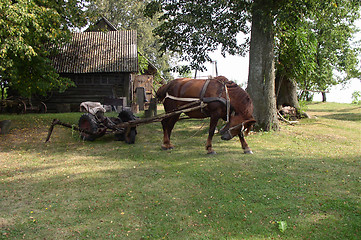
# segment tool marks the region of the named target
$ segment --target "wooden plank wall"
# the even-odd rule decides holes
[[[48,112],[56,112],[79,111],[79,107],[80,103],[86,101],[103,102],[104,97],[127,97],[127,102],[129,102],[129,89],[130,73],[88,73],[86,74],[65,74],[60,76],[69,78],[73,80],[77,86],[69,88],[63,93],[53,92],[49,100],[44,101],[48,108]]]
[[[145,90],[147,100],[150,102],[153,92],[153,75],[138,75],[135,77],[134,84],[134,88],[133,86],[134,92],[134,97],[136,96],[135,92],[137,87],[143,87]],[[134,102],[137,100],[133,99]]]

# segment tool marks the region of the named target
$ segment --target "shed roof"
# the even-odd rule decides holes
[[[112,24],[104,17],[102,17],[93,25],[89,26],[87,30],[84,31],[86,32],[104,31],[117,31],[117,28]]]
[[[65,45],[56,56],[51,59],[58,73],[90,73],[113,72],[138,72],[137,43],[137,36],[136,31],[132,30],[127,31],[92,32],[74,33],[70,42]]]

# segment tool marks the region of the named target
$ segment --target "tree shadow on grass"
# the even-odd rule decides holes
[[[48,169],[40,165],[21,170],[30,176],[22,181],[10,181],[5,185],[4,202],[10,209],[12,214],[3,215],[11,218],[3,231],[11,237],[21,238],[25,233],[28,237],[82,239],[102,239],[110,235],[118,239],[161,239],[165,235],[169,239],[224,239],[230,236],[240,239],[248,239],[272,237],[277,238],[279,232],[275,221],[287,220],[289,227],[284,234],[284,238],[295,239],[303,238],[305,234],[314,239],[328,238],[329,234],[339,234],[346,239],[357,233],[357,192],[338,198],[358,183],[358,176],[349,172],[353,167],[348,165],[347,169],[341,170],[344,165],[340,159],[330,159],[326,157],[317,161],[309,161],[307,157],[295,157],[291,160],[278,150],[263,150],[268,153],[263,155],[274,160],[272,169],[263,157],[255,155],[229,160],[239,154],[236,150],[219,164],[216,158],[201,158],[196,150],[185,152],[175,152],[173,159],[177,164],[160,161],[153,165],[153,159],[143,159],[144,163],[136,166],[125,164],[121,157],[116,165],[112,157],[95,156],[88,152],[93,161],[77,160],[65,172],[59,171],[64,167],[58,163],[53,166],[53,174],[47,173]],[[135,155],[133,162],[139,161]],[[199,155],[196,159],[190,155]],[[74,171],[83,167],[83,171]],[[336,193],[331,195],[330,189]],[[276,160],[280,158],[286,161]]]
[[[321,116],[328,119],[340,120],[345,121],[361,121],[361,113],[341,113],[337,114],[333,114]]]
[[[351,108],[348,108],[350,107],[339,109],[332,108],[318,109],[313,109],[307,111],[314,112],[348,112],[353,111],[359,109],[361,112],[361,106],[355,106]]]

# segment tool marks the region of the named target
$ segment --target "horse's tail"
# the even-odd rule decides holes
[[[159,102],[162,102],[163,100],[166,96],[166,94],[168,90],[170,84],[169,83],[162,86],[157,90],[156,94],[156,98],[157,98]]]

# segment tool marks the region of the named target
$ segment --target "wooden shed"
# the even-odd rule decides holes
[[[88,31],[80,33],[74,33],[70,42],[63,47],[58,54],[52,58],[54,66],[61,77],[65,77],[71,79],[76,85],[76,87],[70,87],[64,93],[53,92],[51,96],[45,101],[49,112],[75,111],[78,110],[81,102],[88,101],[104,102],[104,99],[111,98],[122,99],[125,105],[129,106],[133,96],[132,83],[138,70],[137,41],[137,34],[135,30],[123,31],[118,31],[113,27],[104,31]],[[108,25],[104,18],[99,25]]]

